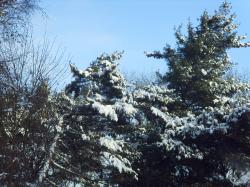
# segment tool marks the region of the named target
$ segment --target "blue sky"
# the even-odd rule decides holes
[[[135,72],[138,74],[153,74],[156,70],[166,71],[166,66],[164,61],[146,58],[143,51],[162,50],[166,43],[173,45],[175,44],[174,32],[173,27],[182,24],[184,30],[189,18],[193,23],[197,23],[197,19],[205,9],[211,13],[218,8],[222,1],[218,0],[41,0],[41,5],[48,17],[45,17],[40,14],[35,14],[33,18],[34,34],[36,40],[42,40],[45,33],[50,40],[56,40],[55,46],[60,46],[66,49],[66,55],[72,56],[72,62],[81,68],[86,68],[92,60],[96,59],[98,55],[104,52],[110,53],[114,51],[125,51],[124,55],[120,63],[121,70],[126,73]],[[249,36],[248,41],[250,41],[250,0],[231,0],[233,10],[237,15],[237,22],[241,24],[238,30],[240,34],[246,34]],[[234,62],[238,63],[237,69],[244,74],[250,73],[249,57],[250,55],[250,48],[244,49],[237,49],[230,51],[231,56]]]

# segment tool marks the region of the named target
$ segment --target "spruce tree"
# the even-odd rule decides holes
[[[187,107],[197,106],[203,108],[209,106],[215,106],[221,104],[230,97],[240,90],[244,90],[247,86],[243,84],[237,84],[235,80],[231,78],[225,78],[228,71],[232,66],[233,64],[228,54],[228,49],[236,48],[249,47],[250,43],[244,43],[240,42],[246,37],[237,35],[238,24],[235,23],[235,15],[231,13],[231,6],[228,2],[224,2],[220,7],[218,11],[215,11],[214,15],[209,15],[207,11],[204,12],[199,19],[199,25],[195,28],[190,22],[187,27],[187,35],[182,35],[180,26],[175,32],[176,41],[176,48],[172,48],[168,45],[164,48],[163,52],[156,51],[152,53],[148,53],[147,56],[166,60],[169,70],[165,75],[160,75],[160,79],[163,83],[167,83],[168,87],[175,90],[182,99]]]
[[[66,88],[66,94],[62,94],[58,99],[59,108],[62,108],[62,122],[58,129],[58,135],[54,138],[47,161],[40,173],[39,182],[46,185],[55,184],[61,186],[65,186],[74,184],[90,186],[99,186],[111,184],[116,184],[126,180],[136,178],[136,172],[132,169],[131,162],[136,155],[136,151],[130,144],[130,135],[136,130],[131,119],[136,115],[137,111],[129,102],[129,95],[126,94],[126,81],[118,69],[118,64],[115,62],[121,58],[121,53],[115,53],[111,55],[104,54],[97,58],[86,70],[82,71],[72,64],[71,67],[74,79]]]

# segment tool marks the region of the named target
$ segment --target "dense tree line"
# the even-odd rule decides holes
[[[8,14],[0,14],[1,32],[5,33],[2,38],[0,59],[0,185],[13,186],[72,186],[77,185],[90,186],[250,186],[250,121],[249,84],[227,75],[228,70],[232,67],[232,63],[228,56],[227,49],[246,47],[250,45],[241,41],[246,38],[237,34],[238,25],[234,23],[235,15],[231,14],[231,5],[225,1],[213,15],[204,12],[200,17],[198,26],[194,27],[190,22],[187,27],[187,35],[183,35],[180,28],[176,30],[175,35],[177,42],[176,49],[167,45],[162,52],[147,53],[148,57],[162,58],[166,60],[169,70],[164,75],[158,74],[158,80],[149,84],[134,84],[127,81],[119,70],[118,60],[122,57],[122,53],[103,54],[91,63],[88,68],[82,71],[72,64],[70,66],[74,79],[60,92],[53,92],[52,87],[50,73],[54,71],[56,66],[51,66],[54,62],[45,57],[49,55],[46,47],[41,52],[35,50],[25,35],[16,28],[24,27],[29,15],[37,5],[37,1],[21,0],[14,1],[1,1],[0,6],[0,12],[7,10]],[[7,32],[5,25],[1,22],[18,7],[26,9],[17,14],[21,16],[13,21],[18,27],[12,25]]]

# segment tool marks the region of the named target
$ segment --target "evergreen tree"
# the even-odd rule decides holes
[[[49,167],[44,166],[41,172],[40,182],[47,184],[67,185],[75,183],[90,186],[100,186],[103,184],[116,184],[134,178],[137,174],[132,168],[131,163],[137,152],[130,143],[130,139],[136,130],[132,119],[136,115],[137,111],[130,103],[130,97],[127,93],[127,85],[125,80],[119,71],[117,62],[121,57],[121,53],[115,53],[111,55],[102,55],[95,60],[86,70],[82,71],[73,65],[70,66],[75,79],[66,87],[66,95],[62,94],[59,104],[63,109],[63,115],[61,129],[54,141],[53,148],[47,162]]]
[[[250,43],[241,43],[241,40],[245,39],[245,36],[238,36],[236,30],[239,26],[234,23],[235,19],[235,15],[230,13],[231,6],[228,2],[224,2],[219,9],[214,15],[209,15],[206,10],[199,19],[199,24],[197,27],[193,27],[191,23],[188,24],[187,36],[183,35],[180,27],[176,30],[175,34],[177,46],[175,49],[167,45],[162,53],[158,51],[147,54],[147,56],[167,60],[169,71],[164,75],[159,77],[163,83],[167,83],[169,88],[174,89],[181,97],[187,107],[200,107],[213,106],[224,103],[226,98],[226,100],[238,91],[246,89],[246,85],[242,84],[237,84],[235,80],[231,78],[225,78],[226,73],[232,66],[232,62],[229,57],[227,52],[229,49],[236,48],[249,47]]]

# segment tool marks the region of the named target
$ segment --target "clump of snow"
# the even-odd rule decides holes
[[[90,137],[89,136],[85,134],[81,134],[81,137],[83,141],[90,140]]]
[[[203,74],[204,76],[207,75],[207,71],[203,69],[201,69],[202,76]]]
[[[122,152],[124,144],[125,143],[121,140],[116,140],[110,136],[104,136],[106,137],[101,137],[100,140],[100,145],[107,147],[109,150],[114,151],[118,151]]]
[[[83,116],[77,116],[77,121],[80,122],[83,120]]]
[[[107,117],[114,121],[118,121],[118,117],[115,111],[112,107],[112,105],[102,105],[102,104],[98,102],[95,102],[92,104],[92,108],[98,111],[98,112],[106,117]]]
[[[165,113],[164,113],[160,110],[152,106],[151,109],[152,113],[158,117],[159,117],[165,121],[166,122],[170,121],[169,120],[169,119]]]
[[[232,184],[237,186],[241,185],[245,185],[249,186],[250,184],[250,171],[246,171],[242,173],[239,173],[241,174],[235,172],[233,169],[229,169],[227,173],[226,174],[226,178],[232,182]]]
[[[102,162],[104,166],[111,166],[117,168],[120,173],[122,173],[123,172],[136,174],[134,170],[131,168],[131,164],[129,160],[118,155],[115,156],[108,152],[103,152],[102,155],[103,155],[101,159]]]
[[[137,111],[136,107],[135,109],[134,106],[131,104],[124,103],[118,102],[116,102],[114,107],[117,111],[122,112],[123,112],[128,116],[130,116],[136,113]]]

